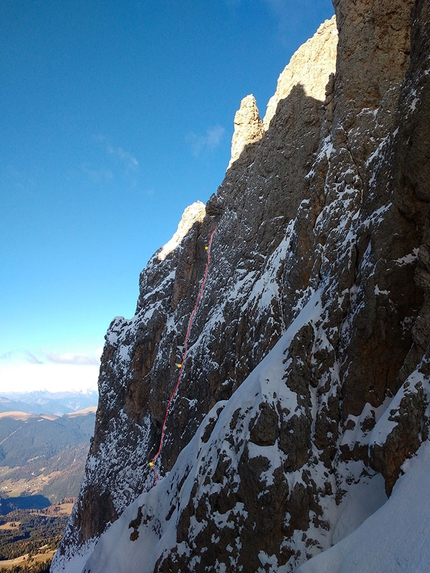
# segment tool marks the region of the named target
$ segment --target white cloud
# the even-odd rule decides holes
[[[100,361],[98,356],[94,355],[80,354],[76,354],[68,353],[60,354],[53,352],[44,352],[45,356],[50,362],[58,364],[83,365],[97,365],[98,367]]]
[[[219,146],[225,133],[225,129],[220,125],[216,125],[207,129],[205,134],[203,135],[192,132],[188,134],[186,139],[190,143],[194,156],[196,157],[200,156],[204,152],[213,150]]]
[[[0,392],[27,392],[41,390],[45,390],[50,392],[67,391],[83,391],[96,390],[99,367],[92,365],[80,366],[69,364],[28,364],[0,364]]]
[[[134,155],[120,147],[112,145],[112,144],[106,136],[102,135],[98,135],[93,138],[103,146],[107,154],[113,157],[121,163],[122,163],[125,168],[127,173],[137,170],[139,166],[139,162]]]
[[[119,147],[115,148],[110,145],[107,145],[107,150],[109,154],[117,158],[123,163],[127,170],[133,170],[138,168],[139,164],[137,160],[133,155]]]
[[[86,391],[97,390],[97,384],[99,369],[99,362],[100,350],[86,354],[77,354],[67,353],[61,354],[54,352],[32,353],[26,350],[9,352],[0,356],[0,393],[15,392],[26,392],[40,390],[46,390],[51,392],[64,391]]]
[[[24,363],[41,364],[44,362],[38,358],[32,353],[27,350],[21,351],[10,351],[4,354],[0,355],[0,366],[2,362],[3,363]]]

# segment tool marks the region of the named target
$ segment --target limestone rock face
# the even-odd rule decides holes
[[[229,167],[240,157],[247,145],[258,142],[268,129],[279,102],[288,97],[294,88],[302,90],[305,95],[317,101],[321,102],[325,100],[325,93],[328,79],[335,69],[337,42],[338,36],[335,17],[321,24],[314,36],[298,49],[279,77],[275,94],[269,100],[264,121],[261,121],[256,101],[253,95],[246,96],[242,101],[234,119],[234,129]]]
[[[232,139],[231,158],[229,166],[239,157],[246,145],[251,144],[262,138],[264,132],[263,123],[260,117],[255,98],[253,95],[249,95],[242,99],[239,110],[236,113],[234,119],[234,131]]]
[[[325,100],[327,82],[330,75],[334,73],[336,60],[338,36],[335,16],[331,19],[322,23],[315,35],[299,48],[278,78],[276,93],[269,100],[264,121],[264,127],[266,131],[276,111],[278,103],[289,95],[295,86],[301,85],[306,95],[320,101]]]
[[[99,379],[100,398],[95,431],[81,493],[51,570],[73,571],[129,573],[231,571],[294,571],[313,556],[338,542],[364,519],[384,503],[402,472],[402,465],[428,437],[430,359],[430,232],[429,228],[430,8],[426,0],[335,0],[339,37],[334,76],[335,21],[325,23],[298,59],[306,69],[301,80],[297,63],[280,82],[264,131],[253,99],[247,98],[238,122],[254,133],[231,164],[218,191],[176,237],[173,248],[157,252],[141,274],[138,306],[133,319],[115,318],[107,332]],[[148,464],[159,448],[167,402],[178,378],[178,363],[188,335],[188,355],[182,366],[181,388],[170,407],[161,453],[155,464],[161,479],[154,486],[154,472]],[[352,506],[361,507],[359,516],[350,514]],[[369,506],[367,491],[378,501]],[[319,90],[326,82],[325,97]]]
[[[203,220],[206,212],[205,206],[201,201],[197,201],[185,209],[177,230],[169,242],[164,245],[160,250],[158,254],[158,259],[162,261],[176,248],[180,245],[182,241],[194,224]]]

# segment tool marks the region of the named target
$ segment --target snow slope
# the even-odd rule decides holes
[[[246,421],[254,417],[263,398],[277,393],[289,409],[293,410],[297,408],[296,394],[290,391],[282,381],[285,368],[283,363],[284,353],[294,335],[302,326],[320,313],[321,309],[319,293],[315,293],[301,313],[275,347],[226,403],[218,403],[207,416],[195,437],[181,453],[172,471],[151,490],[141,495],[107,531],[99,540],[83,571],[94,573],[152,573],[158,558],[174,548],[180,553],[190,551],[186,542],[176,544],[176,534],[178,518],[190,499],[195,481],[201,484],[204,474],[215,474],[220,452],[224,452],[238,463],[240,453],[231,445],[232,431],[230,425],[235,412],[240,411],[245,419],[240,432],[235,427],[234,438],[236,444],[243,438],[249,438],[249,429]],[[267,483],[273,479],[273,472],[279,465],[280,452],[274,447],[256,447],[258,454],[270,459],[270,467],[266,477]],[[218,528],[229,528],[228,519],[245,511],[239,502],[227,515],[222,514],[207,517],[215,521]],[[130,540],[131,524],[139,514],[139,507],[144,514],[138,527],[139,535],[135,541]],[[206,430],[218,418],[209,439],[205,444],[202,438]],[[218,485],[210,481],[204,489],[213,494]],[[202,525],[195,519],[194,536]],[[78,572],[80,568],[73,569],[69,566],[67,573]],[[222,571],[220,564],[216,570]],[[170,507],[175,507],[173,514]],[[206,493],[200,490],[199,495]]]
[[[303,326],[317,322],[322,312],[321,293],[317,291],[311,297],[299,315],[277,344],[228,401],[218,403],[206,417],[194,438],[181,453],[173,469],[149,491],[139,496],[101,537],[94,547],[90,544],[86,555],[80,555],[68,563],[67,573],[153,573],[159,560],[169,554],[187,556],[190,567],[200,560],[187,540],[178,541],[178,528],[181,516],[194,496],[199,497],[216,492],[220,485],[214,479],[221,456],[226,456],[233,464],[226,473],[241,481],[237,469],[242,453],[240,444],[247,443],[249,458],[262,457],[270,461],[264,477],[268,486],[273,483],[274,473],[282,464],[284,455],[276,444],[272,446],[258,446],[250,441],[250,426],[262,404],[275,398],[292,412],[300,410],[296,395],[282,381],[287,367],[285,354],[293,339]],[[422,494],[427,491],[430,472],[430,443],[425,441],[414,458],[403,463],[403,475],[397,482],[391,497],[386,502],[381,475],[377,474],[352,485],[341,504],[337,506],[327,499],[326,514],[330,516],[332,528],[325,539],[316,530],[306,532],[309,537],[313,534],[320,544],[316,552],[326,549],[296,569],[298,573],[414,573],[430,571],[430,497]],[[234,557],[234,547],[241,544],[241,527],[237,526],[247,513],[245,506],[239,501],[228,511],[205,516],[204,520],[191,515],[191,532],[195,539],[206,526],[206,521],[213,521],[215,529],[239,532],[237,537],[231,539],[231,571],[241,571]],[[276,557],[259,551],[260,566],[255,572],[285,573],[295,570],[288,565],[279,567]],[[370,438],[370,442],[393,427],[386,414],[381,416]],[[301,481],[301,471],[289,475],[290,487]],[[322,485],[326,478],[323,467],[314,467],[314,477],[320,475]],[[214,562],[213,571],[221,573],[227,570],[224,563]],[[419,379],[426,385],[426,381],[415,372],[410,377],[410,382]],[[232,429],[232,422],[235,418],[242,421]],[[220,539],[212,535],[215,548]],[[296,548],[301,543],[295,538]],[[205,437],[210,430],[210,438]]]
[[[278,441],[273,445],[262,446],[251,442],[250,428],[257,417],[263,403],[277,403],[293,414],[301,409],[296,395],[283,381],[289,361],[284,358],[292,340],[304,325],[311,324],[318,320],[322,311],[321,292],[312,295],[300,314],[274,348],[227,402],[218,403],[206,417],[194,438],[181,453],[173,469],[148,492],[142,494],[128,507],[120,518],[100,537],[82,572],[90,573],[153,573],[159,560],[170,554],[187,558],[190,569],[209,548],[191,544],[206,528],[213,526],[212,543],[222,548],[222,531],[231,536],[232,531],[238,532],[227,547],[230,552],[229,566],[235,571],[242,570],[237,558],[241,544],[241,533],[245,530],[249,507],[239,501],[226,511],[222,510],[203,516],[191,515],[187,539],[178,542],[181,519],[189,504],[221,492],[224,482],[232,490],[238,490],[241,480],[239,467],[246,447],[248,459],[264,459],[267,469],[260,476],[269,489],[274,483],[276,471],[285,463],[286,454],[280,449]],[[333,526],[339,524],[338,528],[317,528],[312,523],[300,539],[292,540],[298,553],[298,563],[303,562],[306,557],[331,546],[333,529],[339,538],[358,525],[386,500],[382,477],[370,475],[350,491],[343,504],[338,508],[329,494],[322,502]],[[258,572],[272,571],[283,572],[291,571],[290,564],[279,566],[276,556],[260,551]],[[328,478],[323,464],[314,457],[313,476],[322,488]],[[304,486],[302,470],[288,475],[288,487],[291,491],[298,486]],[[67,573],[81,573],[83,557],[68,563]],[[213,561],[213,571],[227,571],[225,563]],[[225,476],[216,477],[221,457],[225,467]],[[315,549],[309,549],[310,538]],[[240,421],[234,426],[233,419]],[[210,430],[210,439],[205,438]]]
[[[330,549],[318,555],[298,569],[297,573],[424,573],[430,572],[430,498],[428,494],[430,470],[430,442],[423,443],[416,456],[404,464],[403,469],[405,473],[398,481],[389,500],[354,532]]]

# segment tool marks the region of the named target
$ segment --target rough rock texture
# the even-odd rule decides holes
[[[263,136],[264,132],[263,123],[260,117],[255,98],[253,95],[247,95],[241,102],[239,110],[236,112],[234,120],[234,131],[232,139],[231,154],[231,159],[229,163],[229,167],[240,155],[246,146],[259,140]]]
[[[132,320],[114,319],[107,334],[99,380],[100,399],[95,432],[81,493],[52,569],[59,572],[91,554],[93,543],[108,525],[124,513],[101,538],[84,569],[94,572],[291,571],[347,534],[344,524],[350,497],[366,509],[366,487],[378,492],[380,506],[390,493],[404,462],[428,436],[429,347],[430,337],[429,122],[430,117],[429,6],[424,0],[335,0],[339,37],[335,76],[330,74],[333,64],[333,23],[325,23],[311,42],[302,47],[298,64],[327,72],[325,101],[309,93],[297,70],[288,70],[286,87],[263,134],[247,145],[228,169],[225,180],[207,204],[205,218],[197,218],[178,246],[162,260],[157,252],[140,276],[140,298]],[[166,477],[154,487],[150,461],[158,447],[165,406],[176,380],[178,362],[208,256],[204,247],[215,227],[208,280],[192,328],[180,391],[171,408],[157,471]],[[262,128],[254,103],[250,99],[254,127]],[[355,520],[355,527],[374,509],[375,505]]]
[[[158,253],[158,259],[162,261],[174,250],[178,247],[195,223],[200,223],[203,221],[206,211],[203,202],[197,201],[185,209],[176,232],[170,240],[161,249]]]
[[[275,93],[269,100],[264,121],[264,128],[268,128],[272,119],[276,112],[278,104],[281,100],[289,96],[294,86],[301,85],[306,95],[320,101],[324,101],[327,81],[330,75],[335,72],[335,67],[338,39],[338,35],[335,18],[322,23],[315,35],[299,48],[292,57],[290,62],[279,76]]]

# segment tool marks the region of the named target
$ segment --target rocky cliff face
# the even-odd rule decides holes
[[[335,1],[336,20],[324,23],[314,37],[302,47],[281,75],[263,122],[252,96],[245,98],[235,119],[231,162],[224,181],[206,205],[197,204],[188,210],[172,243],[156,253],[140,276],[140,294],[134,318],[115,318],[107,333],[99,379],[100,397],[96,426],[81,492],[52,571],[189,571],[291,571],[344,537],[386,500],[401,472],[401,465],[428,438],[428,402],[430,321],[429,146],[429,7],[424,0]],[[161,453],[154,464],[161,478],[154,488],[154,469],[148,465],[160,446],[167,403],[176,383],[188,330],[189,336],[179,389],[169,411]],[[188,329],[209,255],[210,264],[201,299]],[[114,522],[96,546],[92,547],[109,524]],[[209,251],[204,248],[215,229]]]

